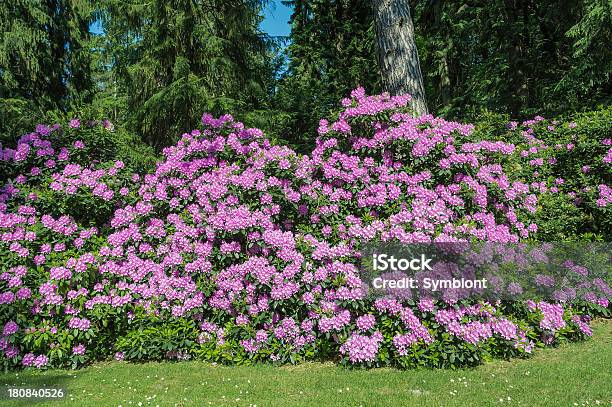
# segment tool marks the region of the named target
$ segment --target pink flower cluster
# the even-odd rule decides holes
[[[514,347],[520,348],[529,353],[532,347],[530,342],[525,343],[525,332],[520,330],[515,323],[507,319],[498,317],[495,308],[489,305],[484,305],[478,304],[470,307],[461,307],[457,309],[439,310],[436,314],[435,318],[437,322],[446,327],[449,333],[471,344],[476,345],[487,340],[495,335],[508,341],[512,341]],[[466,319],[466,322],[461,322]]]
[[[376,358],[379,349],[379,345],[383,340],[383,335],[378,331],[369,336],[358,334],[352,334],[340,348],[340,353],[348,355],[349,359],[352,363],[373,362]]]

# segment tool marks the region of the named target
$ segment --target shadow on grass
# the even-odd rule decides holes
[[[20,373],[19,376],[13,375],[6,375],[0,376],[0,405],[20,406],[29,406],[44,402],[48,404],[51,403],[60,403],[68,397],[70,386],[70,381],[73,377],[65,373],[57,373],[47,374],[37,374],[29,375],[26,373]],[[39,398],[35,397],[25,398],[9,398],[9,388],[36,389],[62,389],[63,393],[63,398]]]

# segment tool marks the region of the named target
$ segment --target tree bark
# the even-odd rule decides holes
[[[408,93],[412,95],[411,105],[416,115],[420,116],[428,113],[422,74],[414,34],[414,28],[410,12],[408,0],[372,0],[375,22],[378,58],[381,71],[384,90],[393,95],[398,95]]]

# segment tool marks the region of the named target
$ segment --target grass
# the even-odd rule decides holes
[[[62,401],[39,401],[36,406],[199,406],[477,406],[553,406],[612,405],[611,367],[612,363],[612,320],[594,322],[594,337],[587,341],[563,345],[558,348],[539,350],[534,357],[526,360],[495,361],[474,369],[458,370],[428,370],[424,369],[403,371],[390,369],[350,370],[330,364],[314,363],[282,367],[267,366],[229,367],[200,362],[130,364],[119,362],[99,363],[78,371],[53,370],[44,372],[25,372],[0,375],[0,386],[62,386],[68,388],[68,396]],[[0,403],[4,407],[32,405],[32,401],[3,399]]]

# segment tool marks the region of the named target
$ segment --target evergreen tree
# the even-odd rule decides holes
[[[358,86],[365,86],[370,93],[378,93],[381,89],[381,79],[377,68],[372,10],[369,0],[293,0],[282,2],[294,8],[291,18],[291,42],[287,50],[289,61],[287,71],[279,83],[278,104],[292,114],[292,119],[284,137],[299,148],[308,150],[312,145],[319,119],[328,116],[336,107],[339,100],[347,96],[351,90]]]
[[[536,114],[552,115],[590,108],[599,103],[610,103],[611,93],[612,52],[608,45],[612,39],[612,7],[609,0],[496,0],[486,1],[412,0],[410,6],[428,106],[432,113],[462,120],[470,120],[485,110],[511,114],[516,117],[526,117]],[[333,0],[294,0],[285,2],[293,7],[291,44],[288,48],[289,68],[280,85],[282,102],[293,115],[290,134],[298,135],[296,143],[312,143],[299,137],[306,132],[313,132],[318,118],[328,116],[330,107],[358,83],[371,92],[380,92],[379,63],[375,52],[376,36],[373,29],[374,17],[369,2]],[[350,38],[353,47],[346,47],[346,38]],[[342,50],[349,50],[352,55],[344,54]]]
[[[566,37],[572,41],[572,58],[573,62],[571,74],[561,80],[559,84],[560,89],[573,89],[578,100],[572,102],[577,103],[590,99],[601,100],[606,98],[609,104],[612,93],[612,46],[612,2],[608,0],[587,0],[582,2],[580,13],[581,19],[566,32]]]
[[[254,109],[267,99],[265,78],[269,78],[267,58],[268,45],[265,38],[259,31],[261,0],[238,0],[230,2],[223,0],[154,0],[145,3],[140,0],[107,0],[101,14],[107,42],[104,47],[112,74],[110,89],[124,95],[128,124],[151,145],[161,147],[173,141],[176,135],[193,127],[203,111],[222,112]]]
[[[89,26],[93,18],[93,10],[88,0],[12,0],[0,2],[0,99],[10,100],[19,99],[30,101],[33,105],[48,108],[67,108],[73,104],[91,99],[92,82],[91,77],[91,57],[89,47],[90,34]]]
[[[417,0],[413,9],[418,43],[430,107],[435,111],[456,118],[467,119],[485,109],[526,117],[537,113],[554,114],[592,107],[596,103],[610,101],[610,67],[611,13],[609,0],[491,0],[473,1]]]

